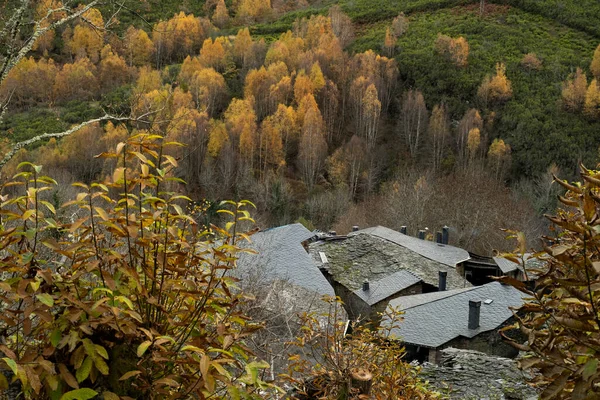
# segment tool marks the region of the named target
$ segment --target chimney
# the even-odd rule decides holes
[[[329,231],[329,235],[333,236],[337,236],[337,232],[332,230],[333,231]]]
[[[449,228],[448,226],[444,226],[442,229],[442,243],[447,245],[449,242]]]
[[[426,239],[425,238],[425,230],[419,230],[418,234],[418,238],[422,240]]]
[[[444,291],[446,290],[447,272],[445,271],[439,271],[439,280],[438,291]]]
[[[369,291],[369,281],[367,280],[365,280],[362,285],[362,290],[365,291]]]
[[[473,330],[473,329],[477,329],[480,325],[480,317],[481,301],[471,301],[470,299],[469,304],[469,310],[468,329]]]
[[[407,234],[407,226],[401,226],[400,230],[400,234],[401,233],[405,235]]]
[[[352,232],[355,232],[359,230],[359,226],[358,225],[354,225],[353,227],[352,225]]]
[[[440,244],[443,244],[443,235],[441,231],[437,231],[436,236],[436,242]]]

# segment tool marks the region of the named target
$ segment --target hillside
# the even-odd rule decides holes
[[[442,0],[385,1],[381,0],[299,1],[181,2],[152,0],[120,10],[119,23],[100,35],[87,30],[83,21],[75,21],[43,42],[9,79],[0,95],[13,100],[0,125],[0,134],[7,143],[25,140],[45,132],[58,132],[107,112],[123,116],[162,106],[170,124],[150,122],[127,125],[128,132],[146,129],[183,141],[189,147],[178,156],[183,162],[177,176],[187,181],[190,196],[214,203],[222,198],[248,198],[256,202],[261,225],[278,225],[301,219],[310,227],[346,229],[355,224],[409,225],[412,230],[449,224],[456,226],[458,244],[485,253],[504,246],[499,228],[516,227],[536,236],[543,231],[538,215],[555,209],[554,190],[549,188],[547,169],[569,178],[577,172],[579,162],[593,166],[598,160],[600,121],[590,67],[594,51],[600,40],[598,6],[593,1],[562,3],[569,12],[558,12],[555,1],[489,1],[482,16],[478,1]],[[42,162],[68,180],[88,181],[107,172],[104,164],[87,160],[126,132],[117,126],[101,124],[63,140],[36,143],[7,166],[10,172],[21,159]],[[568,104],[563,89],[578,67],[587,75],[573,107]],[[446,199],[465,195],[483,210],[484,220],[473,216],[472,206],[460,214]],[[72,153],[90,137],[95,138],[84,154]],[[115,11],[107,6],[93,17],[101,20]],[[402,32],[390,36],[402,12]],[[489,85],[495,79],[503,84],[502,95]],[[453,58],[461,45],[464,59],[459,63]],[[306,136],[313,131],[323,136],[316,142]],[[308,108],[316,112],[307,120]]]

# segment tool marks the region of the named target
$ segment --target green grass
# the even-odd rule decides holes
[[[495,3],[504,4],[509,4],[513,6],[532,13],[541,15],[555,20],[566,25],[593,35],[600,38],[600,3],[596,0],[494,0]]]
[[[89,119],[99,117],[102,113],[97,102],[84,102],[72,101],[61,107],[57,107],[52,109],[39,107],[34,108],[24,111],[7,114],[0,126],[0,131],[13,142],[20,142],[41,134],[46,133],[60,132],[66,130],[70,125],[79,123]],[[38,142],[35,147],[39,146],[43,142]]]

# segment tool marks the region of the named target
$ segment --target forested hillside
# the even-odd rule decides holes
[[[557,189],[552,186],[550,172],[573,177],[580,163],[597,164],[600,140],[600,30],[600,9],[595,1],[566,2],[517,0],[487,2],[459,0],[324,0],[210,0],[206,2],[149,0],[143,3],[129,1],[118,11],[108,6],[88,9],[81,17],[39,36],[30,52],[1,80],[0,104],[7,105],[0,127],[5,154],[13,144],[46,133],[59,132],[106,114],[112,117],[88,125],[62,138],[39,141],[19,151],[3,168],[2,177],[11,176],[21,161],[36,161],[61,183],[53,198],[57,205],[69,197],[67,182],[88,181],[110,174],[116,162],[95,157],[135,133],[148,132],[185,144],[172,154],[178,165],[176,176],[187,183],[184,190],[198,203],[207,201],[209,211],[222,199],[251,199],[257,206],[259,226],[268,227],[300,220],[307,226],[344,233],[353,225],[409,226],[411,232],[428,227],[432,233],[444,224],[452,227],[452,243],[483,254],[505,246],[500,228],[520,229],[533,239],[543,232],[540,214],[553,210]],[[30,11],[47,25],[61,19],[60,0],[39,0]],[[7,0],[2,6],[9,10],[15,3]]]

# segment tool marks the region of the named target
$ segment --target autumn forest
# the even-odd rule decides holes
[[[170,153],[177,165],[177,187],[206,209],[211,222],[218,222],[217,206],[222,199],[248,199],[255,203],[258,226],[267,227],[299,221],[312,229],[348,231],[354,226],[384,225],[394,229],[406,224],[411,234],[426,227],[433,234],[444,225],[452,227],[452,243],[484,255],[506,247],[501,228],[520,229],[532,239],[547,231],[541,215],[554,210],[559,189],[552,185],[552,174],[575,176],[580,161],[593,165],[598,161],[600,116],[600,33],[581,25],[582,6],[574,5],[570,14],[555,16],[551,2],[507,1],[490,2],[411,0],[368,6],[369,1],[243,0],[209,0],[202,2],[146,1],[117,8],[99,3],[65,25],[47,30],[35,40],[29,53],[4,76],[0,88],[0,104],[6,105],[0,123],[1,142],[6,155],[13,144],[45,134],[81,127],[65,137],[45,139],[19,149],[3,167],[2,178],[13,176],[22,161],[36,162],[60,183],[50,199],[57,206],[71,196],[69,182],[90,182],[111,174],[117,160],[95,157],[140,132],[148,132],[182,144]],[[39,0],[29,12],[46,28],[65,17],[60,0]],[[9,10],[16,2],[4,1],[1,6]]]

